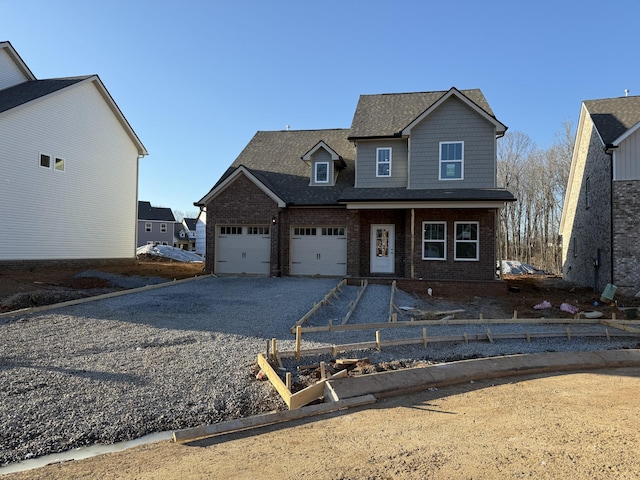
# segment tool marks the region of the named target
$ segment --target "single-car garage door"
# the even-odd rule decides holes
[[[342,276],[346,275],[347,246],[346,227],[293,227],[291,233],[291,275],[309,275]]]
[[[217,252],[216,273],[225,274],[253,274],[270,275],[270,227],[266,226],[219,226],[216,245]]]

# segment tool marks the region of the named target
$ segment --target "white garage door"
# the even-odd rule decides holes
[[[293,227],[291,239],[291,275],[309,275],[342,276],[346,275],[347,246],[346,227]]]
[[[253,274],[270,275],[270,228],[266,226],[219,226],[216,245],[217,252],[216,273],[225,274]]]

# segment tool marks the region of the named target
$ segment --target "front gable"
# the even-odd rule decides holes
[[[0,90],[22,83],[36,79],[36,78],[9,42],[0,42]]]
[[[246,184],[246,179],[261,191],[280,208],[286,207],[286,202],[283,200],[274,192],[252,172],[244,166],[240,166],[234,170],[222,180],[206,195],[195,205],[205,206],[216,199],[229,188],[234,186],[240,180]]]
[[[323,141],[321,140],[310,150],[301,157],[310,167],[310,186],[334,186],[339,172],[339,171],[345,168],[346,164],[343,158],[334,150]]]

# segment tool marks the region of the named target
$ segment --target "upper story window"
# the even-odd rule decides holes
[[[150,222],[146,222],[145,225],[145,232],[151,232],[152,230],[152,223]]]
[[[40,166],[46,168],[50,168],[51,166],[51,157],[48,155],[44,154],[40,154]]]
[[[462,180],[464,177],[464,146],[463,142],[440,142],[440,161],[439,180]]]
[[[161,223],[160,226],[160,232],[162,233],[166,233],[167,231],[167,224],[165,223]]]
[[[316,162],[315,165],[315,183],[329,183],[329,162]]]
[[[377,148],[376,155],[376,177],[391,177],[392,148]]]
[[[423,222],[423,260],[446,260],[446,222]]]
[[[54,167],[56,171],[64,171],[65,162],[64,159],[57,157],[55,159]]]
[[[475,261],[479,260],[479,222],[455,222],[455,245],[454,249],[455,255],[455,260],[470,261]]]

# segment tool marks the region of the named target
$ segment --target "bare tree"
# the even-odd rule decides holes
[[[561,272],[560,246],[558,241],[560,220],[573,149],[572,123],[568,121],[563,124],[563,132],[557,135],[557,141],[547,150],[543,151],[537,148],[526,134],[519,132],[508,132],[500,142],[498,149],[498,185],[507,189],[517,197],[517,202],[509,204],[502,210],[500,231],[501,239],[501,258],[521,261],[555,273]]]

